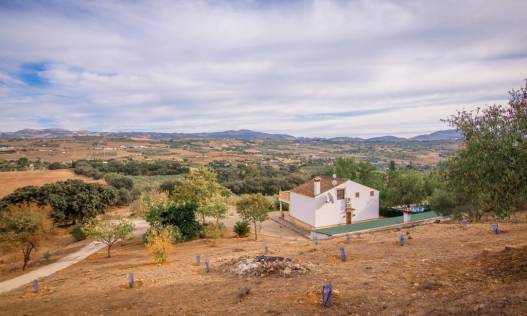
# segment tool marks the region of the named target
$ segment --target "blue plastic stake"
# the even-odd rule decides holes
[[[199,266],[200,264],[200,255],[196,255],[195,259],[196,261],[196,265]]]
[[[32,283],[32,287],[34,292],[38,292],[40,288],[40,287],[38,279],[35,279]]]
[[[130,271],[128,280],[129,286],[129,288],[134,288],[135,285],[134,274],[135,273],[131,272]]]
[[[399,242],[400,240],[400,246],[404,246],[405,242],[406,239],[404,235],[400,235]]]
[[[343,247],[340,247],[339,250],[341,261],[344,261],[342,262],[346,261],[346,257],[345,250]]]
[[[208,259],[206,259],[205,262],[205,268],[207,273],[211,272],[210,271],[210,264]]]
[[[325,284],[324,286],[323,284],[322,299],[322,306],[325,307],[331,307],[332,303],[332,285],[330,284]]]

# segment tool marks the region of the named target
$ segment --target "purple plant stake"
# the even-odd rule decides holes
[[[131,272],[130,271],[128,280],[129,288],[134,288],[135,285],[134,274],[135,273]]]
[[[357,235],[357,238],[360,239],[361,237],[361,235],[360,231]]]
[[[345,241],[348,245],[351,241],[351,239],[349,233],[347,233],[345,237]]]
[[[464,219],[460,221],[460,224],[462,224],[465,230],[468,226],[468,222]]]
[[[406,239],[404,235],[401,234],[399,239],[400,245],[400,246],[404,246],[405,242]]]
[[[196,265],[199,266],[200,264],[200,255],[196,255],[195,259],[196,261]]]
[[[211,272],[210,271],[210,264],[208,259],[205,259],[205,268],[207,273]]]
[[[346,257],[345,250],[343,247],[340,247],[339,250],[341,261],[344,261],[342,262],[346,261]]]
[[[325,284],[324,286],[323,284],[322,299],[322,306],[325,307],[331,307],[332,303],[332,285],[330,284]]]
[[[493,230],[495,234],[499,234],[500,232],[499,227],[497,223],[491,225],[492,229]]]
[[[40,288],[39,282],[38,279],[35,279],[32,283],[33,292],[38,292]]]

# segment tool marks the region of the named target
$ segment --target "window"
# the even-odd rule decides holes
[[[358,192],[356,192],[355,195],[356,198],[359,198],[360,197],[360,193]]]
[[[374,191],[370,191],[370,196],[374,196]]]
[[[337,189],[337,200],[341,200],[345,199],[345,189]]]

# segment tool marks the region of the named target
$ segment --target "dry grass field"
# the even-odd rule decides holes
[[[24,171],[4,172],[0,172],[0,198],[11,193],[20,187],[31,185],[38,186],[59,181],[64,181],[70,179],[79,179],[88,182],[103,182],[103,180],[96,181],[90,178],[77,175],[71,169],[61,169],[59,170],[46,170]]]
[[[262,240],[228,238],[214,241],[198,240],[177,245],[166,264],[158,265],[152,263],[140,239],[133,240],[115,248],[111,259],[107,259],[103,250],[82,262],[42,280],[40,293],[33,293],[30,285],[0,296],[0,304],[4,315],[270,315],[525,315],[527,311],[527,224],[525,214],[521,214],[521,224],[501,223],[503,234],[495,235],[491,232],[489,223],[471,224],[465,229],[457,223],[435,224],[415,227],[404,231],[388,231],[362,235],[361,239],[353,238],[351,244],[345,244],[342,238],[316,243],[306,240],[298,241],[267,237]],[[309,262],[315,264],[315,270],[299,276],[240,277],[219,267],[232,258],[261,255],[265,244],[269,247],[270,255],[286,256],[304,263]],[[329,282],[337,289],[332,308],[322,308],[320,304],[321,286]],[[204,267],[193,265],[196,254],[211,260],[212,272],[206,273]],[[134,271],[138,284],[137,288],[127,289],[127,275]],[[411,239],[403,246],[398,245],[398,235],[410,231]],[[346,262],[340,261],[337,256],[339,247],[345,247],[348,257]],[[244,287],[250,288],[250,294],[240,297],[240,290]]]
[[[343,156],[352,156],[364,159],[375,157],[376,162],[387,163],[392,159],[401,166],[411,162],[415,165],[428,166],[433,166],[458,149],[459,143],[455,142],[445,142],[431,143],[423,142],[379,143],[348,142],[306,141],[299,142],[293,141],[246,141],[230,139],[180,139],[173,142],[146,139],[128,138],[117,139],[100,137],[79,138],[70,138],[9,140],[2,141],[0,145],[15,148],[8,152],[0,152],[0,160],[15,160],[25,156],[33,161],[39,160],[50,162],[67,162],[85,159],[124,159],[131,158],[137,160],[172,160],[185,161],[196,164],[205,164],[215,160],[264,162],[268,164],[279,163],[292,163],[296,164],[313,159],[329,160]]]

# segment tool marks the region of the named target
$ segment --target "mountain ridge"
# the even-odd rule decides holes
[[[81,131],[74,131],[58,128],[49,128],[47,129],[24,129],[13,132],[0,132],[0,139],[27,138],[53,138],[68,137],[89,136],[128,137],[138,137],[163,140],[189,138],[230,139],[249,140],[287,140],[291,141],[300,140],[323,140],[339,142],[361,141],[376,142],[425,141],[454,140],[462,140],[462,134],[453,129],[436,131],[428,134],[419,135],[409,138],[398,137],[389,135],[367,138],[349,137],[345,136],[328,138],[316,137],[296,137],[288,134],[268,133],[244,129],[213,132],[188,133],[168,132],[103,132]]]

